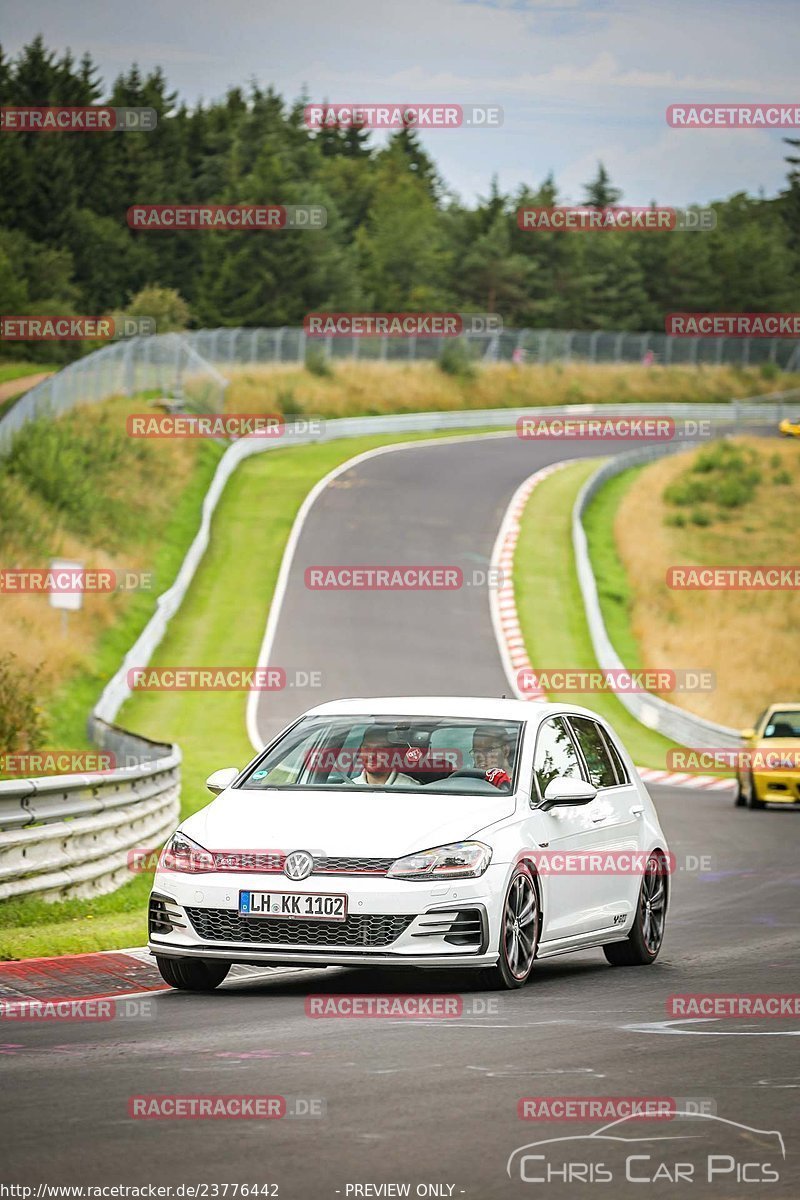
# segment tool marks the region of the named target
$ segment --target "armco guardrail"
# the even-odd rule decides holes
[[[605,626],[600,605],[597,584],[590,561],[587,540],[582,518],[590,501],[608,480],[629,468],[690,447],[688,442],[676,445],[648,447],[622,454],[605,463],[586,481],[575,502],[572,518],[572,534],[577,573],[595,656],[600,667],[609,670],[626,669],[613,646]],[[696,716],[649,693],[620,693],[617,698],[640,723],[689,748],[718,747],[735,748],[741,745],[740,732]]]
[[[0,899],[33,894],[52,900],[110,892],[130,878],[131,851],[159,847],[178,822],[181,752],[176,746],[151,742],[113,727],[102,729],[96,717],[93,723],[99,739],[132,764],[107,773],[77,774],[41,778],[0,781]]]
[[[130,666],[146,666],[186,594],[209,541],[212,516],[229,477],[242,461],[251,455],[289,446],[369,435],[514,427],[520,417],[631,413],[701,419],[739,424],[777,420],[788,392],[726,404],[696,405],[575,405],[564,408],[502,409],[399,414],[379,417],[343,418],[322,423],[319,430],[302,423],[288,426],[283,437],[276,439],[243,439],[232,444],[221,459],[203,503],[200,527],[170,588],[157,599],[156,610],[97,703],[88,721],[90,737],[100,746],[144,761],[105,776],[68,776],[0,783],[0,897],[38,893],[53,899],[111,891],[127,878],[127,852],[134,847],[158,846],[174,826],[178,818],[180,753],[177,747],[148,743],[112,724],[130,692],[126,676]],[[693,745],[694,728],[680,739]],[[638,718],[650,724],[649,711]]]

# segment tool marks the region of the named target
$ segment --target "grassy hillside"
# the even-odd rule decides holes
[[[631,645],[635,643],[641,663],[650,667],[707,668],[716,672],[716,689],[709,692],[676,692],[665,698],[697,714],[734,727],[751,726],[766,704],[776,699],[800,700],[797,666],[800,649],[800,594],[796,591],[681,591],[668,588],[665,578],[668,567],[678,565],[798,564],[800,499],[800,442],[737,437],[696,451],[669,457],[614,483],[616,494],[609,497],[615,550],[624,572],[623,597],[612,632],[619,653],[632,666]]]

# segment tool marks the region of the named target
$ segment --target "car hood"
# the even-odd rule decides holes
[[[315,791],[264,791],[231,788],[181,824],[182,831],[208,850],[277,852],[288,853],[299,848],[321,856],[396,857],[468,837],[515,812],[514,795],[478,796],[370,792],[338,794]]]
[[[787,755],[787,762],[800,764],[800,739],[796,738],[780,738],[773,737],[759,739],[750,744],[750,748],[754,749],[760,756],[770,751],[776,754],[783,753]],[[783,769],[789,771],[800,770],[800,765],[796,767],[792,766]],[[765,766],[756,766],[756,770],[770,769]]]

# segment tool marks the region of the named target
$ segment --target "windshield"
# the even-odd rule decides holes
[[[772,713],[765,728],[763,738],[800,738],[800,709],[796,710],[778,711]]]
[[[250,789],[329,789],[339,791],[373,790],[451,792],[479,794],[511,793],[515,784],[522,724],[492,720],[345,715],[304,717],[252,765],[239,787]]]

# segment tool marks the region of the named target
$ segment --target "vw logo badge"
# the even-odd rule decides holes
[[[311,854],[305,851],[296,851],[289,854],[285,860],[284,869],[284,874],[289,878],[293,880],[300,880],[304,879],[311,874],[314,864],[314,860]]]

